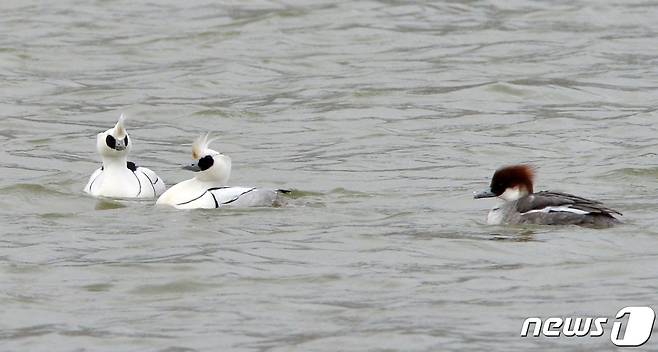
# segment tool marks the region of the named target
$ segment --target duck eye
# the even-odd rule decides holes
[[[504,189],[504,187],[502,183],[498,182],[491,184],[491,191],[494,193],[502,193],[502,192]]]
[[[124,146],[126,146],[127,148],[128,144],[128,139],[127,134],[124,138]]]
[[[114,149],[116,148],[116,139],[111,135],[107,135],[106,140],[106,144],[109,148]]]
[[[211,155],[207,155],[205,156],[199,160],[198,165],[199,167],[202,171],[205,170],[209,169],[214,164],[214,160]]]

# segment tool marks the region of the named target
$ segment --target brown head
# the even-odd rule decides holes
[[[529,194],[533,193],[533,185],[534,171],[532,167],[528,165],[514,165],[501,168],[496,171],[492,178],[489,190],[475,194],[473,198],[499,197],[508,201],[513,201]]]

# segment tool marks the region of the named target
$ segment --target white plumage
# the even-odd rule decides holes
[[[150,168],[138,167],[133,163],[126,160],[132,147],[132,141],[128,135],[124,125],[125,118],[123,113],[114,127],[97,135],[97,150],[101,156],[103,166],[93,172],[83,191],[96,197],[131,198],[154,198],[163,193],[166,187],[164,182]]]
[[[211,141],[206,133],[193,142],[192,155],[196,163],[187,168],[197,171],[194,177],[174,185],[158,198],[156,205],[166,205],[181,209],[236,207],[271,206],[281,204],[280,194],[288,191],[247,187],[231,187],[226,185],[230,176],[231,166],[231,158],[207,147]]]

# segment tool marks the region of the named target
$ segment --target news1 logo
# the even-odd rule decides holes
[[[565,318],[551,317],[544,320],[536,317],[532,317],[526,319],[523,323],[521,331],[521,337],[527,337],[530,331],[530,327],[534,324],[532,331],[532,336],[535,337],[542,335],[546,337],[582,337],[586,336],[595,337],[599,337],[604,334],[604,330],[608,322],[608,318],[602,317],[591,318],[569,317]],[[611,342],[615,345],[621,347],[637,347],[642,345],[648,341],[651,335],[655,319],[655,313],[651,307],[625,307],[617,312],[610,336]],[[627,321],[624,325],[620,320],[625,316],[629,316]],[[625,329],[622,335],[622,328]]]

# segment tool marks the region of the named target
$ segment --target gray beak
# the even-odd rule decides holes
[[[118,139],[114,139],[116,140],[115,148],[114,149],[118,151],[122,151],[126,149],[126,145],[125,145],[123,140]]]
[[[496,194],[495,194],[489,190],[484,190],[486,191],[478,192],[474,192],[474,199],[487,198],[496,197]]]
[[[201,171],[200,167],[195,163],[188,165],[182,167],[182,169],[183,169],[196,172]]]

